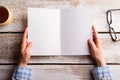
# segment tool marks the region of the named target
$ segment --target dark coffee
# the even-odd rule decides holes
[[[9,17],[9,13],[7,9],[5,7],[1,6],[0,7],[0,23],[4,23],[8,18]]]

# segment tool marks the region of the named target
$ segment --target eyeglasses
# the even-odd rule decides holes
[[[111,26],[112,22],[112,11],[120,11],[120,9],[111,9],[107,11],[106,16],[107,21],[109,29],[110,34],[112,41],[117,42],[115,41],[120,41],[120,39],[118,39],[118,38],[113,27]]]

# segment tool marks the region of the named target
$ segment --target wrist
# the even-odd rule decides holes
[[[19,61],[18,66],[22,67],[26,67],[27,65],[27,63],[21,62],[20,63]]]
[[[100,62],[97,62],[97,66],[100,67],[102,67],[106,66],[106,62],[104,61]]]

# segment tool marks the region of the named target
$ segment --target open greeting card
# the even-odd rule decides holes
[[[62,9],[53,9],[35,8],[28,8],[28,38],[33,44],[31,51],[31,55],[49,56],[52,55],[89,55],[88,40],[90,38],[92,38],[92,12],[90,8],[82,8],[78,7],[80,8]]]

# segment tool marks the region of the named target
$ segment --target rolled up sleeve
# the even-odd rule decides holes
[[[32,69],[30,68],[26,68],[17,66],[14,71],[12,78],[12,80],[31,80],[32,74]]]
[[[97,67],[92,70],[92,72],[94,76],[95,80],[113,80],[112,77],[111,71],[109,66],[104,66],[106,67]]]

